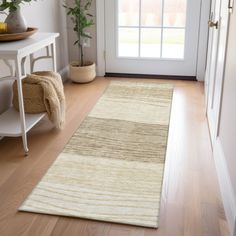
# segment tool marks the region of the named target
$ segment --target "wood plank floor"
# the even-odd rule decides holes
[[[198,82],[162,80],[132,79],[132,81],[144,81],[148,83],[170,83],[175,85],[169,136],[161,209],[160,226],[158,230],[124,225],[70,218],[27,213],[18,213],[17,209],[39,181],[64,147],[74,132],[102,94],[109,82],[109,78],[97,78],[93,83],[81,85],[69,83],[64,84],[67,101],[67,121],[63,131],[56,131],[46,119],[40,122],[29,134],[29,143],[30,153],[28,158],[24,158],[23,151],[20,138],[5,138],[0,141],[0,236],[15,236],[19,235],[30,236],[46,236],[50,235],[57,236],[63,235],[68,236],[195,236],[212,236],[229,235],[215,170],[204,107],[203,84]]]

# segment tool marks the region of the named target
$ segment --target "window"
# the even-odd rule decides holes
[[[187,0],[117,0],[118,8],[118,50],[118,57],[150,58],[164,58],[183,59],[184,57],[185,36],[186,18]]]

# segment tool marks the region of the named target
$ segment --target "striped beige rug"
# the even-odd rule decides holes
[[[167,142],[169,121],[173,87],[169,85],[163,85],[151,83],[121,82],[113,81],[87,117],[78,129],[50,169],[20,208],[21,211],[76,217],[151,227],[158,227],[160,202]]]

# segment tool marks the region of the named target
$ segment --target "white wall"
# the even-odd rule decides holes
[[[65,10],[61,7],[63,1],[59,0],[38,0],[37,2],[33,2],[30,4],[25,3],[22,7],[22,11],[26,19],[28,26],[38,27],[40,32],[60,32],[60,37],[57,41],[57,62],[58,70],[61,70],[68,65],[68,51],[67,32],[67,28]],[[11,102],[11,95],[12,97],[11,88],[11,82],[0,82],[0,114],[10,106]],[[43,62],[38,62],[35,69],[38,70],[52,69],[48,60]],[[8,75],[8,71],[7,67],[0,62],[0,77]],[[0,21],[3,21],[4,19],[3,15],[0,15]]]
[[[229,228],[232,235],[236,236],[236,232],[234,233],[232,232],[236,231],[236,141],[235,137],[236,131],[236,111],[235,107],[236,101],[236,46],[235,42],[236,38],[236,8],[230,18],[228,43],[227,47],[226,56],[225,72],[222,98],[220,118],[219,127],[219,135],[214,143],[213,147],[214,157],[216,164],[217,173],[223,200],[226,216],[229,224]]]
[[[229,33],[229,38],[226,62],[225,78],[223,92],[223,98],[221,111],[220,130],[219,136],[223,149],[226,160],[228,167],[234,191],[236,197],[236,141],[235,137],[236,133],[236,53],[235,55],[236,50],[236,46],[235,42],[236,38],[236,11],[233,12],[235,13],[231,15]]]

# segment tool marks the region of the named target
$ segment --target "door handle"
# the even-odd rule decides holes
[[[208,26],[211,28],[216,27],[214,28],[218,29],[218,21],[214,22],[211,20],[208,21]]]

